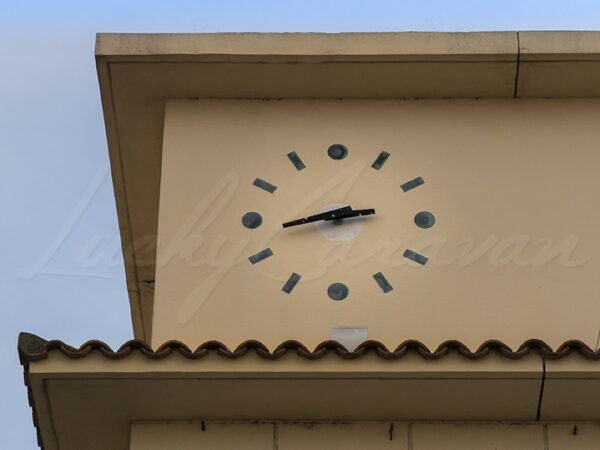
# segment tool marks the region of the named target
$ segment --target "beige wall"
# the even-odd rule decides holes
[[[515,347],[527,338],[538,337],[555,346],[567,339],[581,339],[594,347],[600,326],[599,287],[594,278],[600,270],[597,195],[599,188],[600,101],[596,100],[283,100],[279,101],[171,100],[166,107],[161,183],[153,345],[177,338],[192,346],[215,338],[232,347],[247,339],[258,339],[272,347],[287,339],[298,339],[310,346],[331,337],[332,326],[368,326],[368,338],[380,340],[391,348],[406,339],[420,339],[433,348],[446,339],[460,339],[474,349],[485,339],[498,338]],[[377,215],[365,219],[359,236],[343,243],[327,241],[312,225],[282,230],[284,221],[316,213],[324,205],[347,202],[355,208],[376,208]],[[350,290],[347,299],[337,302],[328,298],[327,287],[334,282],[344,282]],[[422,210],[433,212],[437,221],[430,230],[416,227],[412,218]],[[262,214],[263,224],[252,231],[242,226],[241,217],[250,210]],[[350,149],[348,157],[337,162],[326,155],[328,145],[342,143]],[[407,247],[431,258],[423,267],[401,256]],[[280,290],[292,271],[303,276],[290,295]],[[382,271],[394,289],[385,295],[371,276]],[[252,266],[247,257],[268,247],[274,255]],[[369,167],[382,149],[392,154],[380,171]],[[257,176],[277,186],[273,195],[251,185]],[[404,193],[399,185],[420,175],[425,185]],[[296,150],[307,167],[298,172],[285,155]]]
[[[193,423],[133,423],[131,430],[131,450],[162,450],[167,448],[177,450],[227,449],[262,450],[346,450],[357,449],[381,450],[385,449],[412,450],[578,450],[597,449],[600,436],[600,424],[595,423],[571,424],[551,424],[531,423],[527,424],[475,423],[454,424],[450,423],[392,423],[387,422],[330,424],[320,423],[219,423],[205,422],[203,431],[201,422]]]
[[[201,423],[187,424],[170,423],[138,424],[134,423],[131,428],[131,441],[130,450],[187,450],[238,449],[250,450],[273,449],[273,424],[238,423],[234,424],[220,423],[209,423],[207,428],[203,432]]]

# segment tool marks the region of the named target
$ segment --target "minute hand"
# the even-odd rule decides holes
[[[309,216],[308,217],[283,223],[284,228],[318,221],[323,220],[333,220],[343,217],[341,216],[350,217],[345,215],[353,212],[351,207],[347,206],[315,215]]]

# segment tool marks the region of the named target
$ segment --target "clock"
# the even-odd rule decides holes
[[[369,233],[370,222],[374,218],[364,219],[375,214],[375,208],[355,209],[351,204],[331,203],[322,207],[316,214],[282,223],[282,228],[303,227],[297,234],[308,241],[307,234],[311,232],[315,234],[317,240],[324,240],[321,245],[327,242],[345,242],[358,239],[362,233]],[[339,167],[335,168],[332,174],[326,174],[324,179],[332,179],[335,174],[344,172],[343,164],[349,153],[348,146],[336,143],[323,148],[321,159],[328,158],[338,162]],[[267,258],[274,257],[281,252],[285,252],[285,240],[297,238],[294,234],[295,229],[281,233],[281,248],[274,251],[270,246],[249,256],[248,261],[254,266]],[[350,292],[347,284],[342,281],[335,281],[327,286],[326,293],[331,300],[338,301],[346,300]],[[248,229],[255,230],[263,224],[262,214],[256,211],[248,211],[241,217],[241,224]],[[426,230],[435,224],[435,216],[430,211],[420,211],[414,217],[414,225]],[[300,273],[292,271],[280,290],[290,295],[303,277]],[[384,295],[394,289],[381,270],[371,276]],[[256,188],[260,189],[268,194],[275,195],[277,191],[277,186],[257,176],[252,185]],[[397,190],[407,193],[424,184],[423,178],[418,176],[397,186]],[[370,167],[376,171],[381,171],[391,155],[388,151],[383,150],[378,153]],[[293,167],[300,173],[307,167],[300,155],[294,150],[286,155]],[[422,266],[427,263],[428,257],[407,248],[403,253],[404,257]],[[286,215],[288,211],[282,210],[282,216]],[[313,164],[319,164],[323,161],[316,160]],[[289,183],[298,182],[290,178]],[[371,153],[376,154],[373,148]]]

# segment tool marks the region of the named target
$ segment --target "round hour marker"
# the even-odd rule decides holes
[[[247,212],[242,218],[242,224],[247,228],[252,229],[256,228],[262,224],[262,218],[260,214],[256,212]]]
[[[429,212],[425,211],[424,211],[417,213],[414,219],[415,224],[419,227],[425,229],[429,228],[433,226],[435,222],[435,218],[434,215]]]
[[[329,297],[333,300],[337,301],[342,300],[346,298],[348,294],[348,289],[346,285],[342,283],[332,283],[328,288],[327,292]]]
[[[347,156],[348,152],[348,151],[347,147],[341,144],[333,144],[327,149],[328,156],[335,160],[339,160],[343,159]]]

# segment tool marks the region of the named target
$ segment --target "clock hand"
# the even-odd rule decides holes
[[[299,219],[284,223],[283,224],[284,228],[313,222],[323,220],[334,220],[346,214],[352,213],[351,205],[333,210]]]
[[[336,220],[340,220],[346,218],[375,214],[375,210],[373,209],[364,209],[360,210],[352,210],[348,213],[344,213],[335,217],[328,218],[324,219],[325,221]]]
[[[283,226],[285,228],[302,224],[309,223],[322,220],[326,221],[337,220],[354,217],[375,214],[375,210],[373,209],[352,210],[351,206],[348,206],[323,213],[284,223]]]

